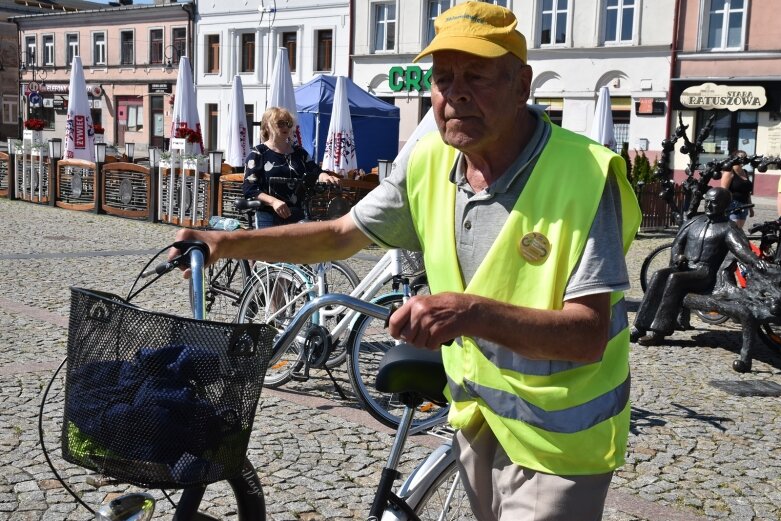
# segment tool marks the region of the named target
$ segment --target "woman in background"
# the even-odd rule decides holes
[[[751,204],[751,195],[753,191],[753,183],[741,164],[734,164],[731,170],[722,171],[721,183],[721,187],[729,190],[732,195],[732,202],[728,210],[730,219],[733,221],[742,229],[748,216],[754,217],[753,208],[748,208],[736,209],[740,205]],[[746,158],[746,152],[739,150],[735,154],[741,158]]]
[[[303,204],[303,186],[295,181],[303,180],[304,184],[312,184],[318,182],[339,184],[339,178],[321,170],[302,147],[293,144],[292,132],[296,125],[293,115],[286,109],[278,107],[271,107],[263,114],[261,122],[261,137],[264,141],[252,149],[245,162],[245,173],[242,190],[246,198],[259,200],[264,205],[255,214],[255,227],[260,228],[300,221],[304,217]],[[268,182],[272,178],[289,178],[291,183]]]

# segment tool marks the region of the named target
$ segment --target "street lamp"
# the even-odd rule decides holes
[[[102,191],[102,166],[106,159],[106,143],[95,143],[95,162],[94,185],[94,192],[95,202],[94,213],[98,214],[102,213],[101,208],[102,199],[100,195]]]
[[[158,192],[159,181],[158,176],[158,166],[160,161],[161,151],[158,147],[148,147],[149,161],[149,208],[148,221],[153,222],[157,222],[158,218],[157,214],[160,194]]]
[[[62,139],[58,138],[52,138],[48,141],[49,161],[49,206],[55,206],[57,178],[58,179],[57,171],[59,159],[60,160],[63,154],[62,147]]]
[[[212,217],[218,215],[218,211],[219,181],[222,169],[223,155],[223,151],[210,151],[209,154],[210,190],[210,202],[209,209]]]
[[[126,142],[125,145],[125,155],[128,162],[134,162],[134,143]]]
[[[392,160],[378,159],[378,176],[380,181],[386,178],[391,173],[393,163]]]

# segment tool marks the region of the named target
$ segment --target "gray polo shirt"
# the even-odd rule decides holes
[[[524,188],[535,165],[550,136],[550,124],[531,108],[537,122],[534,134],[527,145],[507,171],[483,191],[475,193],[465,179],[465,159],[460,153],[450,174],[450,180],[457,185],[455,211],[457,252],[465,285],[469,282],[495,240]],[[629,283],[622,246],[620,193],[612,173],[608,178],[583,254],[568,283],[565,295],[566,300],[586,295],[628,289]],[[379,245],[390,248],[396,247],[417,251],[422,249],[409,211],[406,188],[406,167],[392,170],[392,174],[351,210],[352,217],[359,229]]]

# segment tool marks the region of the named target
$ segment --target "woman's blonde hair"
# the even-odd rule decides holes
[[[286,109],[282,107],[271,107],[264,112],[261,121],[261,140],[264,142],[268,140],[271,136],[273,125],[280,121],[287,121],[292,122],[295,127],[296,120],[293,114],[292,114]]]

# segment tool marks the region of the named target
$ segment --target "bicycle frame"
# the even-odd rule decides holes
[[[304,288],[286,303],[266,318],[270,322],[289,310],[303,299],[309,299],[326,294],[325,272],[327,267],[327,263],[318,263],[315,272],[315,281],[296,265],[290,264],[277,264],[258,261],[253,267],[252,277],[260,277],[258,271],[276,269],[287,269],[301,278],[305,283]],[[402,255],[400,249],[392,249],[387,251],[377,263],[349,295],[368,302],[377,294],[382,286],[393,277],[401,274],[402,268]],[[314,310],[312,317],[314,322],[324,326],[326,317],[344,315],[334,327],[330,330],[332,337],[337,338],[350,327],[359,312],[348,309],[344,306],[336,306],[328,310]],[[245,291],[250,290],[248,285]]]

